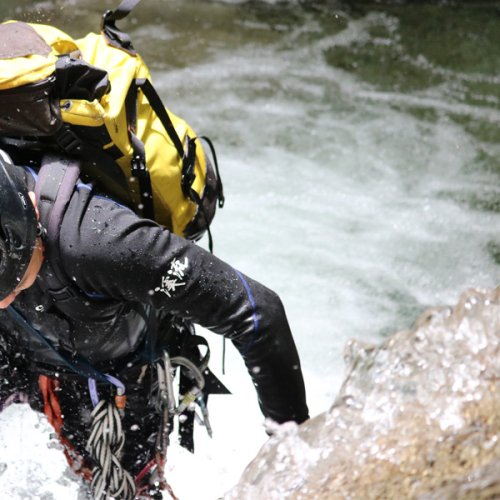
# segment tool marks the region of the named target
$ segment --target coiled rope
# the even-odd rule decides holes
[[[105,500],[110,497],[122,500],[131,500],[135,499],[136,489],[134,479],[122,466],[120,460],[125,439],[120,413],[115,404],[102,400],[96,405],[91,415],[92,419],[90,438],[87,443],[86,449],[96,463],[92,473],[91,489],[96,500]]]
[[[157,409],[161,416],[161,422],[155,445],[157,451],[155,459],[148,464],[135,480],[122,466],[120,461],[125,441],[125,434],[122,426],[121,413],[124,407],[119,404],[117,397],[124,397],[124,387],[119,380],[109,376],[109,381],[118,388],[114,403],[99,399],[94,380],[88,381],[93,402],[95,406],[91,416],[92,420],[89,439],[86,446],[87,451],[93,459],[95,463],[92,473],[91,487],[93,496],[96,500],[106,500],[111,497],[122,500],[133,500],[137,493],[141,494],[146,487],[142,487],[138,492],[136,487],[155,464],[158,478],[162,487],[176,500],[174,493],[164,478],[164,460],[168,443],[169,417],[183,413],[195,400],[199,400],[205,382],[201,370],[191,361],[183,357],[169,358],[168,353],[164,352],[162,362],[157,362],[158,392]],[[183,395],[177,408],[174,400],[173,380],[174,366],[183,367],[189,371],[193,380],[194,384],[190,391]],[[208,417],[205,410],[202,421],[211,436],[211,429]]]

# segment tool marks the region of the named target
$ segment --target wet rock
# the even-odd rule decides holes
[[[238,485],[226,495],[227,499],[292,499],[380,498],[389,499],[413,498],[423,500],[500,498],[500,289],[487,291],[471,290],[463,295],[456,306],[428,310],[411,330],[399,332],[378,346],[366,346],[353,342],[346,348],[347,375],[339,394],[331,409],[300,426],[285,424],[265,445],[244,473]]]

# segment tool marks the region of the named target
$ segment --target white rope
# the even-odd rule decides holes
[[[164,351],[162,362],[157,362],[157,371],[159,395],[158,398],[158,411],[168,410],[168,415],[177,416],[188,410],[193,411],[197,421],[206,428],[208,434],[212,438],[212,428],[210,423],[208,410],[205,404],[202,391],[205,384],[205,380],[200,368],[187,358],[180,356],[170,358],[167,352]],[[173,385],[174,368],[181,367],[187,369],[195,384],[187,393],[181,396],[181,402],[176,407]],[[196,401],[202,412],[201,418],[191,405]],[[164,420],[168,422],[168,417]]]
[[[90,436],[86,448],[96,464],[92,472],[92,481],[91,486],[95,500],[105,500],[109,498],[124,500],[133,500],[136,492],[135,482],[132,477],[121,465],[120,459],[125,440],[119,411],[113,403],[102,400],[96,405],[91,415],[92,419]]]
[[[125,440],[120,413],[115,404],[102,400],[95,406],[91,416],[92,420],[89,439],[85,448],[96,464],[92,471],[91,489],[95,500],[107,500],[111,498],[119,500],[134,500],[136,493],[136,487],[134,479],[122,466],[120,460]],[[157,363],[159,398],[159,407],[162,411],[163,417],[157,439],[157,448],[165,453],[168,442],[168,423],[169,415],[179,415],[188,408],[199,397],[204,386],[204,378],[199,368],[189,360],[183,357],[175,357],[170,359],[166,353],[162,363]],[[173,385],[173,365],[188,369],[195,384],[188,393],[183,395],[182,400],[176,408],[175,403]],[[203,413],[203,420],[211,436],[211,430],[206,409]]]

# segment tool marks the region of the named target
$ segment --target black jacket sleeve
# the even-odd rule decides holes
[[[241,354],[256,387],[260,405],[265,416],[280,422],[291,420],[301,422],[308,417],[304,386],[299,359],[282,303],[274,292],[252,280],[200,247],[165,230],[152,221],[141,219],[132,212],[107,200],[90,196],[77,228],[71,220],[72,201],[65,217],[61,231],[61,253],[66,271],[83,290],[124,300],[148,303],[194,322],[230,339]]]

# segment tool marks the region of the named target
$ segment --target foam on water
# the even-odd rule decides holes
[[[471,286],[494,286],[498,283],[499,165],[499,100],[493,89],[499,78],[492,68],[449,64],[424,46],[442,43],[438,30],[429,29],[427,39],[416,32],[440,18],[414,8],[395,8],[387,12],[357,12],[329,7],[301,8],[294,2],[213,3],[175,0],[169,12],[160,0],[147,2],[137,10],[137,23],[130,23],[133,39],[152,67],[155,82],[170,108],[215,140],[227,196],[226,208],[219,213],[213,227],[216,253],[244,272],[281,293],[301,353],[312,414],[325,410],[334,397],[344,371],[342,354],[346,341],[353,337],[372,342],[397,329],[409,326],[425,306],[454,302],[462,291]],[[250,459],[264,436],[252,389],[239,357],[231,349],[228,354],[228,375],[223,379],[235,393],[234,399],[213,398],[214,443],[202,443],[202,454],[211,456],[220,477],[231,484],[244,457]],[[62,28],[67,13],[79,32],[95,29],[102,2],[80,1],[78,11],[63,1],[61,12],[36,4],[45,17],[54,16]],[[475,18],[484,19],[484,14],[472,10],[469,17],[457,18],[456,25],[469,29]],[[485,43],[494,46],[496,38],[484,28]],[[421,54],[414,46],[414,40],[422,40]],[[230,430],[232,438],[227,443],[223,435]],[[212,350],[218,351],[211,335]],[[28,11],[28,2],[19,2]]]
[[[376,86],[326,62],[325,51],[373,39],[371,29],[390,26],[393,32],[388,44],[399,38],[397,19],[377,12],[350,22],[345,30],[321,36],[317,22],[288,29],[272,43],[244,43],[239,47],[222,48],[205,63],[174,71],[154,74],[164,93],[182,95],[180,111],[184,116],[202,108],[207,114],[193,117],[204,128],[216,119],[216,139],[222,143],[221,154],[229,196],[227,210],[221,213],[215,225],[218,253],[246,271],[270,284],[284,296],[298,339],[307,347],[305,357],[314,360],[314,369],[329,372],[338,362],[339,354],[346,339],[353,336],[368,338],[408,325],[425,305],[453,301],[461,290],[472,285],[494,285],[499,275],[488,247],[496,238],[497,210],[480,210],[473,200],[498,196],[497,173],[483,158],[497,155],[498,145],[476,139],[455,118],[497,123],[498,110],[450,98],[447,90],[455,76],[450,70],[442,70],[448,80],[436,87],[408,93],[381,91]],[[315,41],[297,46],[296,42],[307,32],[315,34]],[[468,79],[481,80],[480,74]],[[430,74],[439,70],[429,67]]]
[[[79,487],[75,477],[67,468],[67,463],[57,439],[52,437],[53,429],[43,417],[34,413],[26,404],[10,406],[0,414],[0,496],[4,499],[38,499],[51,500],[77,498]]]

